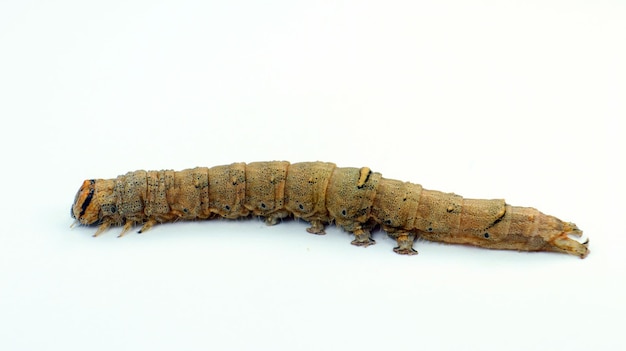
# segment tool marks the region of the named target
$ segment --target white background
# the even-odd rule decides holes
[[[2,172],[0,251],[0,350],[230,350],[338,350],[342,349],[379,350],[615,350],[625,348],[626,238],[624,227],[624,120],[626,116],[626,4],[622,1],[304,1],[9,1],[0,1],[0,97]],[[419,256],[406,257],[393,254],[394,241],[376,232],[377,245],[364,249],[350,245],[351,237],[332,226],[326,236],[308,235],[303,222],[291,221],[271,228],[256,220],[178,223],[158,226],[146,234],[116,239],[117,228],[94,240],[92,227],[70,228],[69,209],[75,193],[85,178],[111,178],[135,169],[178,169],[262,160],[329,161],[342,166],[368,166],[386,176],[473,198],[506,198],[510,204],[533,207],[579,225],[590,239],[591,254],[584,260],[561,254],[496,251],[418,241]]]

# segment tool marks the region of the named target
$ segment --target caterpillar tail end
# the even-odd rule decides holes
[[[587,239],[581,242],[570,237],[574,237],[581,238],[584,232],[578,228],[575,224],[569,222],[565,222],[561,233],[552,239],[551,243],[553,251],[561,252],[578,256],[582,259],[588,256],[589,252],[588,246],[590,241]]]

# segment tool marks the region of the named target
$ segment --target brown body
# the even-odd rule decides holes
[[[504,200],[485,200],[465,199],[459,195],[423,189],[420,185],[385,178],[367,168],[338,168],[333,163],[311,162],[290,164],[285,161],[238,163],[210,168],[202,167],[180,171],[136,171],[111,179],[86,180],[77,194],[70,213],[82,225],[100,224],[96,236],[112,225],[124,225],[123,234],[136,224],[142,224],[141,233],[155,224],[177,220],[193,220],[220,217],[232,219],[252,215],[265,217],[268,224],[276,224],[279,219],[291,216],[304,219],[313,225],[306,231],[323,235],[325,225],[332,222],[355,235],[354,245],[364,246],[373,244],[370,231],[378,225],[399,243],[394,252],[402,254],[415,254],[412,245],[416,237],[439,242],[466,244],[488,248],[528,251],[552,251],[572,254],[584,258],[588,253],[587,244],[571,239],[569,235],[581,236],[582,232],[575,225],[544,214],[533,208],[509,206]]]

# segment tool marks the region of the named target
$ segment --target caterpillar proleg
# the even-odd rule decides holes
[[[466,199],[456,194],[424,189],[421,185],[385,178],[367,168],[341,168],[332,163],[318,162],[291,163],[284,161],[237,163],[209,168],[201,167],[179,171],[134,171],[113,179],[93,179],[84,181],[77,194],[71,209],[71,215],[80,225],[99,225],[95,237],[112,226],[123,225],[121,237],[135,225],[141,225],[140,233],[146,231],[156,224],[181,220],[193,220],[255,216],[264,217],[267,224],[272,225],[287,217],[300,218],[312,224],[306,231],[323,235],[326,224],[333,223],[354,235],[352,244],[365,247],[375,243],[370,232],[378,226],[397,241],[396,254],[416,255],[413,244],[416,237],[439,242],[471,245],[485,248],[527,251],[550,251],[570,254],[585,258],[588,254],[588,241],[582,243],[569,236],[581,237],[582,231],[573,224],[542,213],[533,208],[512,206],[499,199],[486,200]]]

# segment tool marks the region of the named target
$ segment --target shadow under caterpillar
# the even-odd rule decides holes
[[[120,237],[137,224],[143,225],[138,233],[144,232],[156,224],[178,220],[192,220],[220,218],[234,219],[251,215],[264,217],[268,225],[277,224],[280,219],[292,216],[310,222],[309,233],[324,234],[324,226],[332,222],[354,235],[352,244],[365,247],[375,243],[371,236],[371,230],[378,225],[397,241],[396,253],[408,255],[417,254],[412,245],[416,237],[439,242],[474,245],[482,248],[528,251],[549,251],[571,254],[584,258],[589,254],[588,241],[582,243],[569,237],[583,235],[575,225],[544,214],[533,208],[507,205],[503,199],[484,200],[464,198],[455,194],[423,189],[421,185],[385,178],[367,168],[341,168],[332,163],[318,162],[291,163],[284,161],[237,163],[209,168],[201,167],[179,171],[135,171],[110,179],[93,179],[84,181],[76,196],[70,214],[80,225],[99,225],[95,237],[113,225],[124,225]]]

